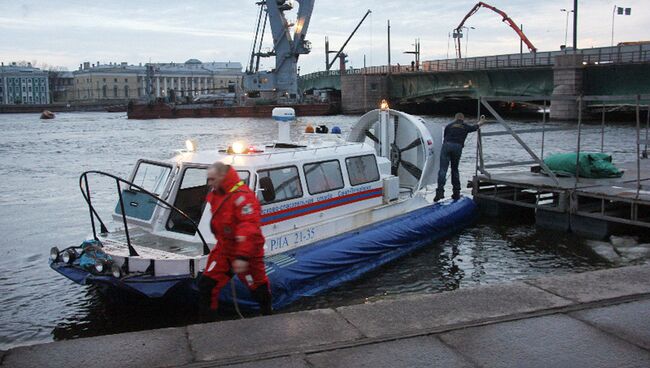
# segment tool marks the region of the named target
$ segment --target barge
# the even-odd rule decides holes
[[[273,110],[281,105],[230,106],[216,106],[212,104],[181,104],[167,103],[162,101],[142,104],[136,103],[129,104],[127,110],[127,115],[129,119],[163,119],[186,118],[208,118],[231,117],[264,118],[271,116]],[[309,104],[299,104],[291,105],[297,116],[321,116],[334,115],[340,113],[340,105],[335,103],[311,103]]]

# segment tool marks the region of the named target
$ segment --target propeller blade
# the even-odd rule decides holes
[[[395,116],[394,121],[394,131],[393,142],[396,143],[397,141],[397,136],[399,125],[399,117],[397,116]]]
[[[379,143],[379,139],[371,132],[368,130],[365,131],[365,136],[369,138],[375,142],[375,143]]]
[[[398,175],[398,171],[401,160],[401,153],[398,147],[395,143],[392,143],[391,146],[390,152],[391,170],[391,174],[396,176]]]
[[[413,164],[407,161],[401,160],[401,164],[405,170],[406,170],[413,176],[419,180],[421,178],[422,174],[422,170]]]
[[[419,138],[417,138],[408,145],[400,150],[400,152],[408,151],[409,150],[419,146],[422,144],[422,140]]]

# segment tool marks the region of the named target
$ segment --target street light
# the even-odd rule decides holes
[[[620,15],[627,15],[627,16],[631,15],[631,8],[627,8],[619,7],[615,4],[613,9],[612,16],[612,24],[611,41],[611,45],[613,48],[614,44],[614,33],[615,17],[617,14]]]
[[[566,48],[568,40],[568,28],[569,18],[570,14],[574,12],[573,10],[569,10],[562,8],[564,9],[560,9],[561,12],[565,12],[566,14],[566,18],[565,35],[565,39],[564,44],[565,48]]]
[[[447,52],[447,57],[445,58],[449,59],[450,42],[451,38],[451,32],[449,32],[448,35]]]
[[[471,27],[463,26],[462,28],[467,30],[466,47],[465,56],[467,59],[468,55],[468,52],[469,36],[470,29],[476,29],[475,27]]]
[[[455,43],[456,54],[456,58],[460,58],[461,57],[460,52],[460,40],[458,39],[462,38],[463,34],[462,35],[462,30],[458,29],[454,29],[452,34],[454,45]]]
[[[420,42],[419,38],[415,39],[415,43],[410,45],[414,46],[414,51],[406,51],[403,53],[408,54],[412,54],[415,56],[415,60],[412,65],[413,65],[413,71],[415,71],[419,69],[420,61]]]

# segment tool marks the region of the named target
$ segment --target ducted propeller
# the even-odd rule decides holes
[[[402,159],[402,153],[417,147],[422,144],[421,138],[417,138],[405,147],[401,148],[397,146],[399,125],[399,118],[395,115],[394,126],[394,138],[391,147],[390,157],[391,163],[391,174],[397,176],[400,165],[409,173],[417,179],[420,180],[422,174],[422,170],[412,163]]]
[[[399,178],[399,184],[400,188],[415,190],[434,183],[436,178],[431,174],[437,170],[435,164],[442,141],[442,129],[436,124],[427,125],[423,119],[395,110],[378,109],[365,114],[352,128],[347,140],[351,142],[365,143],[374,146],[382,172],[389,173]]]
[[[398,175],[398,170],[400,165],[408,172],[413,176],[419,180],[422,176],[422,170],[414,164],[408,161],[402,159],[402,153],[417,147],[422,144],[421,138],[417,138],[404,148],[399,148],[396,143],[391,144],[391,171],[392,175]]]

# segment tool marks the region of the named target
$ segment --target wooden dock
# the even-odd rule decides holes
[[[638,110],[640,105],[637,105],[637,160],[616,165],[625,172],[621,178],[594,179],[578,177],[561,177],[552,173],[541,159],[543,153],[539,155],[527,145],[520,135],[543,133],[549,130],[539,129],[530,129],[515,131],[489,106],[489,99],[481,99],[481,104],[504,126],[505,130],[496,132],[480,133],[477,145],[477,160],[476,173],[471,183],[474,198],[483,212],[493,216],[500,216],[529,214],[534,215],[536,223],[542,227],[568,231],[594,238],[605,238],[613,233],[624,232],[646,231],[650,226],[650,159],[642,158],[641,147],[649,142],[641,139],[641,126],[638,120]],[[482,153],[483,137],[495,135],[511,135],[531,157],[532,161],[504,163],[486,163]],[[579,121],[578,128],[567,128],[577,131],[577,152],[585,148],[580,146],[581,125]],[[629,98],[639,100],[637,95]],[[593,148],[587,151],[599,151]]]

